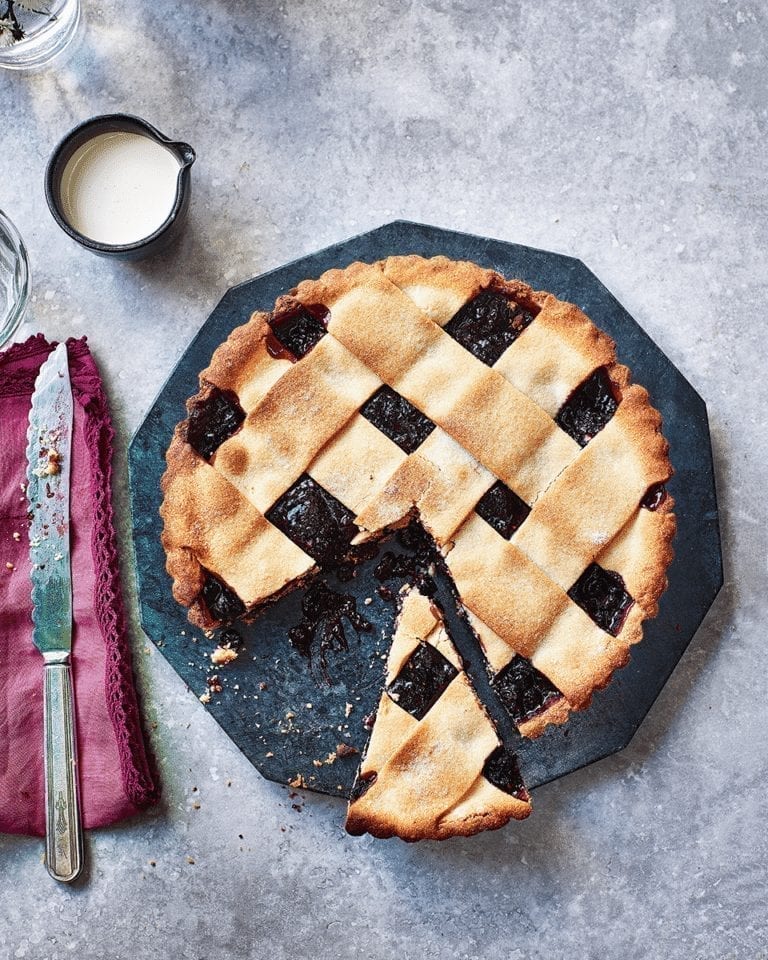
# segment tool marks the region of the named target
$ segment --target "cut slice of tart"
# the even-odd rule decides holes
[[[437,607],[416,589],[405,592],[387,663],[386,678],[366,753],[361,764],[348,809],[346,830],[354,835],[369,833],[380,838],[395,836],[410,841],[472,835],[483,830],[499,828],[511,819],[524,819],[532,808],[514,754],[504,748],[491,720],[474,691]]]

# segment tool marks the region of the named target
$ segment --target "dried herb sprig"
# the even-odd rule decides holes
[[[23,40],[26,34],[24,27],[19,15],[23,12],[40,16],[45,16],[52,20],[57,19],[49,10],[35,5],[27,0],[3,0],[0,4],[0,45],[6,46]]]

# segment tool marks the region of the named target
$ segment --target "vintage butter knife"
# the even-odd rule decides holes
[[[29,532],[33,609],[33,641],[44,657],[44,741],[46,808],[46,867],[53,878],[64,882],[73,881],[81,871],[83,859],[82,834],[80,820],[74,708],[70,666],[72,638],[72,600],[70,554],[70,479],[73,403],[66,345],[60,343],[40,368],[32,398],[27,439],[27,495],[30,521]]]

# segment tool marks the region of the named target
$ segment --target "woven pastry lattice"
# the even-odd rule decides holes
[[[169,450],[164,487],[164,541],[176,597],[200,626],[210,627],[251,611],[322,566],[334,564],[353,546],[417,516],[440,550],[461,602],[484,649],[497,691],[523,732],[532,735],[587,704],[594,690],[604,685],[642,635],[642,620],[655,615],[671,553],[673,506],[663,487],[671,472],[659,414],[616,359],[614,345],[577,307],[467,262],[395,256],[372,265],[356,264],[303,283],[277,303],[273,314],[258,313],[218,348]]]

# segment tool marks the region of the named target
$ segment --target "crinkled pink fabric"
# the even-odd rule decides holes
[[[84,339],[67,341],[75,406],[71,477],[71,550],[73,582],[73,669],[83,822],[86,828],[104,826],[131,815],[157,800],[158,789],[145,747],[135,693],[120,585],[111,500],[111,462],[113,433],[107,402],[98,371]],[[25,478],[26,433],[31,394],[39,367],[55,345],[39,335],[0,353],[0,833],[45,834],[42,705],[43,659],[32,643],[32,631],[26,503],[21,486]]]

